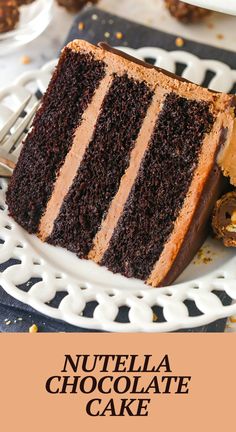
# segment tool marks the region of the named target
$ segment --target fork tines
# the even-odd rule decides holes
[[[32,95],[29,95],[26,99],[21,105],[16,112],[12,115],[8,121],[1,130],[0,133],[0,144],[8,134],[18,119],[24,111],[25,107],[27,106],[29,102],[32,97]]]

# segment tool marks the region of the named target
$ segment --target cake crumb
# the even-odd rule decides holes
[[[38,328],[36,324],[33,324],[29,329],[29,333],[37,333],[38,332]]]
[[[11,324],[11,320],[6,321],[5,323],[7,326]]]
[[[232,223],[235,224],[236,224],[236,212],[235,210],[232,214],[231,219]]]
[[[212,22],[208,22],[210,23],[207,23],[207,27],[210,29],[213,29],[214,28],[214,24]]]
[[[21,63],[24,65],[30,64],[31,62],[31,58],[29,56],[25,55],[21,57]]]
[[[231,233],[236,233],[236,224],[231,224],[226,227],[226,231],[230,232]]]
[[[96,21],[98,18],[99,17],[95,14],[93,14],[91,18],[92,18],[92,20]]]
[[[202,247],[198,252],[196,255],[195,259],[194,259],[193,263],[198,265],[203,264],[208,264],[212,262],[213,260],[213,256],[216,254],[207,247]]]
[[[84,22],[79,22],[78,27],[78,28],[80,31],[84,30],[85,26]]]
[[[24,319],[20,317],[16,318],[19,320],[17,321],[22,321]]]
[[[153,312],[153,322],[156,322],[158,320],[158,316]]]
[[[217,39],[221,40],[224,39],[224,35],[220,33],[216,35]]]
[[[176,46],[179,47],[183,47],[184,46],[184,42],[183,38],[179,37],[177,37],[175,41]]]
[[[236,323],[236,316],[231,316],[229,319],[231,323]]]
[[[153,24],[153,20],[150,18],[146,20],[146,25],[152,25]],[[165,18],[162,16],[161,19],[162,20]]]
[[[110,37],[110,33],[109,32],[105,32],[104,35],[107,39],[108,38]]]
[[[116,34],[116,38],[119,40],[120,40],[124,37],[123,36],[122,32],[117,32]]]

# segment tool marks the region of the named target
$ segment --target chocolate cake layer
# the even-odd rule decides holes
[[[53,186],[59,170],[72,144],[72,140],[75,129],[81,122],[83,113],[90,102],[95,91],[105,73],[105,65],[102,61],[94,60],[92,53],[76,53],[66,47],[62,55],[56,71],[50,83],[39,110],[35,118],[32,131],[27,137],[11,182],[7,194],[7,200],[9,211],[20,224],[31,233],[36,233],[39,225],[40,219],[45,209],[53,190]]]
[[[53,231],[47,240],[51,244],[63,246],[77,253],[79,257],[86,257],[92,245],[93,240],[107,211],[112,199],[117,192],[122,177],[129,164],[130,154],[135,142],[152,98],[152,91],[142,82],[138,82],[125,75],[115,77],[101,108],[101,113],[97,121],[93,138],[79,167],[78,173],[68,194],[65,198],[59,216],[55,221]]]
[[[205,102],[189,101],[172,93],[167,96],[157,122],[150,144],[120,220],[117,225],[108,249],[100,262],[114,272],[119,272],[127,276],[146,280],[151,272],[155,263],[159,258],[165,244],[173,230],[173,226],[178,216],[191,182],[193,174],[198,162],[198,157],[204,135],[211,131],[214,120],[212,115],[209,111],[209,107]]]
[[[190,224],[184,235],[184,240],[174,257],[173,263],[169,270],[164,272],[164,276],[159,270],[160,266],[157,265],[156,275],[155,272],[155,268],[149,278],[149,284],[154,286],[156,285],[167,286],[174,282],[184,269],[191,261],[196,253],[202,245],[209,233],[209,223],[205,222],[210,221],[214,205],[217,200],[224,190],[227,190],[228,184],[216,162],[215,163],[206,181],[205,186],[200,196],[199,203],[195,210]]]
[[[136,142],[130,156],[129,166],[121,179],[119,189],[110,206],[105,218],[103,220],[101,226],[96,235],[93,242],[93,248],[89,253],[88,258],[93,260],[96,262],[100,262],[104,254],[108,247],[114,231],[119,219],[120,215],[123,211],[131,189],[135,181],[144,156],[149,144],[149,139],[152,135],[155,127],[156,120],[161,110],[161,107],[165,97],[165,93],[156,88],[152,100],[141,128]]]

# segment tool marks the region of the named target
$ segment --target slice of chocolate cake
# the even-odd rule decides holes
[[[172,283],[190,261],[202,243],[207,233],[207,223],[221,188],[222,175],[217,161],[225,162],[224,153],[228,154],[233,135],[233,126],[235,118],[235,97],[209,91],[159,69],[138,61],[103,44],[96,47],[78,40],[71,43],[63,50],[59,63],[34,121],[33,128],[26,140],[7,193],[7,201],[10,213],[18,223],[30,233],[35,233],[44,241],[67,248],[81,258],[90,259],[116,273],[140,279],[153,286],[160,286]]]

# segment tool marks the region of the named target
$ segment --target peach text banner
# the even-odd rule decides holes
[[[233,334],[71,334],[0,334],[0,381],[1,385],[0,402],[1,417],[0,422],[0,431],[36,432],[93,431],[100,432],[133,431],[198,432],[235,430],[236,356],[236,340]],[[89,356],[87,366],[91,368],[97,354],[96,368],[90,372],[82,371],[82,360],[84,355]],[[135,400],[128,407],[128,402],[123,402],[123,416],[119,416],[122,399]],[[137,394],[131,390],[148,389],[148,393]],[[102,416],[101,414],[111,399],[113,404]],[[129,390],[122,394],[116,393],[117,389],[122,392],[126,385]],[[84,393],[80,390],[80,385],[88,392],[95,386],[91,393]],[[170,376],[178,377],[172,380],[167,387],[167,381]],[[75,385],[66,387],[64,376],[68,382]],[[98,382],[105,393],[101,393],[97,386]],[[105,359],[104,355],[116,355]],[[118,373],[112,369],[118,365]],[[141,404],[138,399],[145,399]],[[139,411],[142,415],[134,415]],[[142,372],[143,367],[148,370]]]

